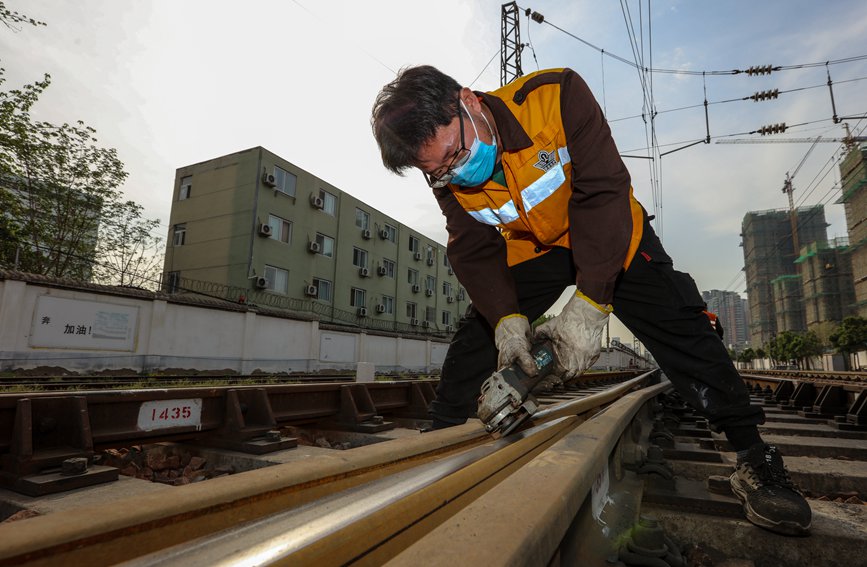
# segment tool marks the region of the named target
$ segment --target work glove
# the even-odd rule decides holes
[[[534,360],[530,353],[532,334],[528,319],[523,315],[517,313],[502,317],[495,328],[494,336],[496,348],[498,349],[498,370],[508,366],[516,361],[527,376],[534,376],[539,372]]]
[[[612,309],[611,305],[599,305],[578,290],[557,316],[536,328],[536,340],[548,339],[552,342],[557,362],[555,373],[561,375],[563,382],[577,377],[587,369],[598,359],[601,348],[601,335]]]

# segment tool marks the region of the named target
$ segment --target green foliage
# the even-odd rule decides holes
[[[852,353],[861,350],[867,349],[867,319],[860,317],[847,317],[842,322],[829,337],[830,343],[836,350],[842,354]]]
[[[809,365],[809,358],[823,353],[823,346],[817,335],[813,332],[799,333],[791,331],[783,331],[771,340],[767,345],[770,356],[775,361],[787,364],[795,362],[802,368]]]
[[[758,357],[756,352],[751,347],[747,347],[737,355],[737,361],[743,363],[750,363]]]
[[[94,129],[80,121],[58,125],[31,118],[32,107],[51,82],[46,74],[43,80],[7,91],[0,89],[0,206],[7,213],[0,218],[0,266],[49,276],[88,280],[93,276],[98,282],[125,285],[141,285],[148,279],[156,280],[160,263],[158,238],[150,236],[159,221],[143,219],[141,206],[124,199],[120,188],[127,175],[115,149],[99,147]],[[0,88],[6,82],[0,68]]]
[[[46,26],[45,22],[38,21],[33,18],[7,8],[4,2],[0,1],[0,21],[8,28],[14,31],[20,31],[16,24],[28,24],[34,26]]]

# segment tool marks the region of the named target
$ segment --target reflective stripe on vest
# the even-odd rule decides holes
[[[524,208],[527,212],[553,194],[566,180],[563,166],[572,160],[566,147],[560,147],[558,151],[560,161],[553,167],[521,192],[521,197]],[[514,221],[519,218],[514,202],[510,200],[498,209],[488,208],[476,211],[467,211],[473,218],[480,222],[491,225],[504,225]]]

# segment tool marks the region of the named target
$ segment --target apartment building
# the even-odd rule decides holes
[[[401,332],[452,333],[469,300],[450,267],[445,247],[266,149],[259,146],[177,169],[164,267],[164,290],[171,293],[200,292],[243,303],[261,304],[318,317],[320,321]]]

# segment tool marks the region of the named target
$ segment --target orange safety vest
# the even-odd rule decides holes
[[[513,101],[514,93],[538,72],[521,78],[489,94],[502,100],[532,140],[532,146],[513,152],[503,152],[501,159],[507,187],[490,180],[479,187],[467,188],[451,185],[451,190],[462,207],[477,221],[498,227],[507,242],[507,263],[512,266],[533,258],[555,247],[571,248],[569,225],[568,204],[573,191],[571,181],[572,166],[560,111],[560,85],[556,83],[543,84],[528,92],[520,105]],[[630,209],[633,228],[630,243],[623,267],[627,268],[635,253],[642,235],[643,221],[643,210],[630,189]]]

